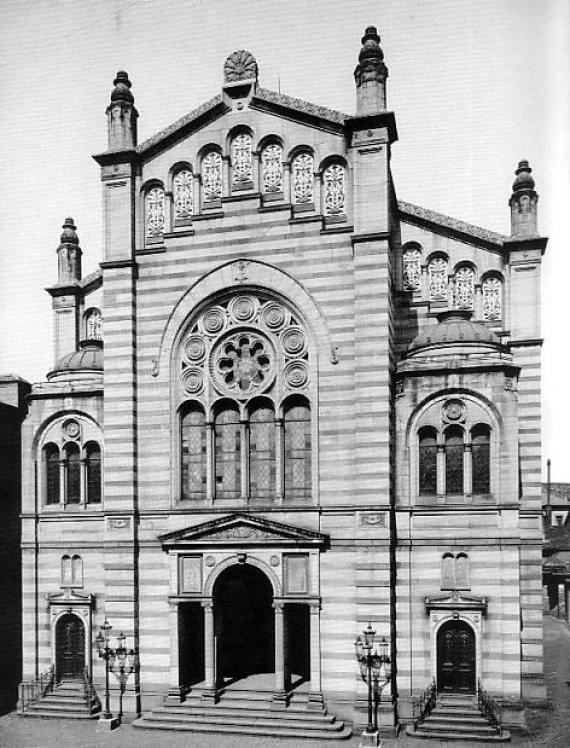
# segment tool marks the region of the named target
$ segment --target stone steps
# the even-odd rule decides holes
[[[25,710],[19,709],[18,714],[24,717],[59,718],[76,719],[92,719],[98,717],[101,707],[99,700],[96,696],[90,699],[86,697],[83,684],[75,681],[70,683],[62,683],[55,687],[53,691],[49,692],[38,700],[27,706]]]

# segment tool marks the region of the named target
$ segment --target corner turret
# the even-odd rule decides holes
[[[538,195],[534,189],[535,183],[531,174],[532,170],[527,160],[521,160],[515,172],[516,176],[512,186],[513,191],[508,203],[511,209],[511,237],[516,238],[528,238],[538,236],[537,223],[537,209]]]
[[[108,122],[108,151],[132,150],[137,146],[137,123],[138,113],[134,105],[134,97],[130,90],[132,86],[126,71],[118,71],[114,81],[114,88],[111,94],[111,101],[106,111]]]

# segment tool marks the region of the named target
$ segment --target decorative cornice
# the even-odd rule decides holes
[[[457,590],[454,590],[448,594],[437,596],[425,596],[425,607],[427,612],[434,610],[449,610],[453,611],[460,610],[481,610],[484,615],[487,611],[487,598],[464,594]]]

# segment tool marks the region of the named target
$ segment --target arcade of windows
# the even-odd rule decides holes
[[[282,303],[260,293],[243,293],[208,306],[194,322],[184,336],[180,350],[178,383],[179,415],[180,498],[184,500],[235,501],[242,503],[306,503],[312,501],[312,442],[311,391],[308,342],[304,329],[298,318]]]
[[[42,448],[42,475],[44,499],[46,506],[101,504],[101,450],[98,442],[89,438],[82,440],[82,427],[76,419],[69,419],[61,426],[63,446],[50,439]]]
[[[346,221],[346,164],[341,158],[327,159],[315,170],[314,154],[309,147],[297,147],[286,159],[281,141],[275,137],[267,138],[254,150],[251,132],[237,131],[229,141],[229,155],[225,159],[219,146],[205,148],[199,158],[199,171],[195,172],[189,163],[180,163],[171,171],[171,192],[166,191],[163,183],[155,179],[144,188],[144,210],[145,244],[162,242],[164,233],[170,227],[190,225],[194,214],[220,208],[223,196],[248,191],[260,192],[264,205],[275,201],[290,202],[294,213],[306,211],[320,212],[326,222]]]
[[[478,318],[491,322],[501,321],[503,316],[503,296],[504,280],[499,272],[486,272],[478,283],[476,279],[476,268],[470,263],[459,263],[450,274],[448,257],[442,253],[432,254],[426,263],[422,264],[421,246],[413,242],[405,246],[402,254],[403,286],[404,290],[419,294],[432,304],[439,304],[458,309],[474,310]]]

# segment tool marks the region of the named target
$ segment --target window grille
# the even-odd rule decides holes
[[[154,187],[147,192],[145,199],[145,235],[148,240],[155,240],[163,237],[165,217],[164,202],[164,190],[159,187]]]
[[[283,154],[281,146],[277,144],[269,144],[261,151],[262,181],[262,188],[264,193],[275,193],[283,190],[283,166],[282,162]]]
[[[502,317],[502,303],[503,289],[501,279],[494,277],[489,277],[484,280],[482,284],[483,310],[483,318],[488,321],[500,320]]]
[[[244,184],[252,181],[252,147],[251,136],[246,133],[241,133],[232,140],[231,150],[232,156],[232,183],[234,187],[244,186]]]
[[[468,267],[463,267],[458,269],[455,275],[455,307],[459,309],[473,309],[474,287],[474,271]]]
[[[339,164],[333,164],[326,168],[323,175],[324,195],[324,214],[328,216],[335,216],[345,213],[345,168]]]
[[[428,267],[429,289],[429,297],[431,302],[443,302],[447,301],[448,287],[448,264],[446,259],[440,257],[436,257],[430,261]]]
[[[403,285],[405,290],[420,291],[421,287],[421,252],[417,249],[405,249],[402,256],[403,260]]]
[[[201,174],[203,194],[203,198],[205,202],[220,199],[222,195],[222,159],[220,154],[215,151],[211,151],[205,155],[202,164],[202,169]]]
[[[91,340],[103,340],[102,331],[102,326],[103,322],[101,312],[97,309],[91,309],[86,313],[85,320],[85,329],[86,339]]]
[[[292,163],[293,198],[294,204],[304,204],[313,202],[314,178],[314,172],[313,157],[307,153],[302,153],[295,157]]]
[[[178,172],[174,178],[173,183],[173,192],[174,214],[175,221],[179,221],[191,219],[193,211],[193,176],[190,170],[186,169]]]

